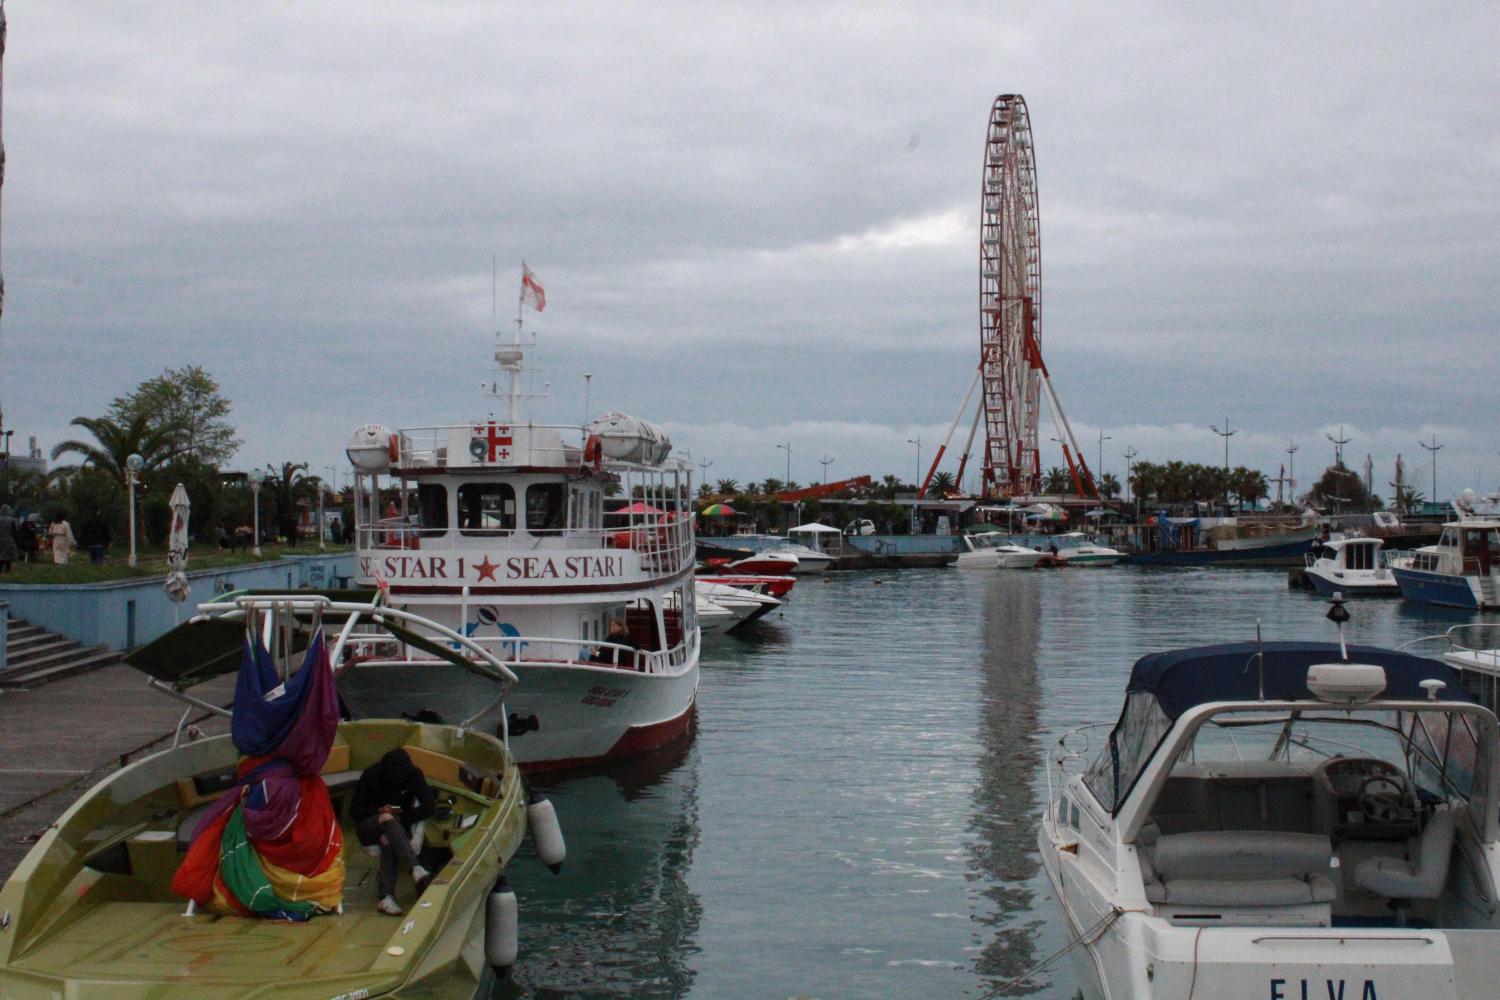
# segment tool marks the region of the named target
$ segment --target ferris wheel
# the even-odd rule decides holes
[[[980,237],[980,309],[982,404],[987,433],[982,466],[985,489],[1005,496],[1039,493],[1038,413],[1040,402],[1040,366],[1032,363],[1033,356],[1039,356],[1041,337],[1041,261],[1035,161],[1027,106],[1021,95],[1001,95],[995,99],[990,114],[984,157]]]
[[[981,391],[955,481],[961,484],[981,416],[986,424],[982,464],[982,494],[1009,497],[1037,495],[1043,492],[1038,436],[1040,407],[1047,403],[1077,495],[1098,497],[1098,492],[1052,385],[1041,352],[1041,255],[1036,171],[1029,113],[1022,95],[1006,94],[995,98],[988,121],[981,194],[979,300],[980,322],[980,361],[967,393],[919,491],[924,495],[977,387]]]

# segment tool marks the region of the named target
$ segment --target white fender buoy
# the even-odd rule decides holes
[[[559,873],[566,856],[566,846],[553,806],[549,800],[533,794],[527,806],[527,819],[537,859],[555,874]]]
[[[485,954],[487,963],[496,970],[503,971],[514,965],[518,957],[518,926],[519,920],[517,896],[502,873],[486,900],[485,921]]]

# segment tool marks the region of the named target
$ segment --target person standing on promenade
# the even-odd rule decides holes
[[[91,563],[95,565],[102,565],[105,561],[105,552],[112,539],[111,533],[104,517],[99,508],[95,507],[88,518],[83,522],[79,536],[79,541],[83,547],[88,549]]]
[[[0,505],[0,572],[8,573],[11,569],[12,562],[19,558],[18,533],[18,524],[9,505]]]
[[[63,512],[59,511],[55,516],[53,523],[48,527],[48,535],[51,541],[53,562],[58,565],[67,565],[72,552],[77,549],[78,545],[71,527]]]

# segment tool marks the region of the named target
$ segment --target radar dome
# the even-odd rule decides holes
[[[1465,488],[1460,495],[1460,499],[1463,506],[1467,508],[1472,508],[1476,500],[1476,495],[1474,490],[1470,488]]]
[[[346,455],[357,470],[368,473],[378,473],[387,471],[391,463],[390,451],[393,434],[387,427],[377,424],[368,424],[360,427],[352,434],[346,447]]]

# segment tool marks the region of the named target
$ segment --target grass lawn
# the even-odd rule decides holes
[[[50,549],[46,552],[45,561],[36,563],[14,562],[10,574],[0,574],[0,584],[60,584],[93,583],[135,578],[164,577],[167,572],[167,557],[165,548],[138,549],[138,565],[133,568],[127,564],[128,550],[122,546],[110,546],[104,565],[92,565],[86,550],[75,551],[68,565],[56,565],[51,562]],[[187,571],[233,567],[280,559],[284,555],[320,555],[315,542],[294,547],[279,545],[262,545],[262,557],[256,558],[245,548],[233,553],[204,544],[190,549]],[[353,551],[352,546],[329,546],[324,554],[341,554]]]

